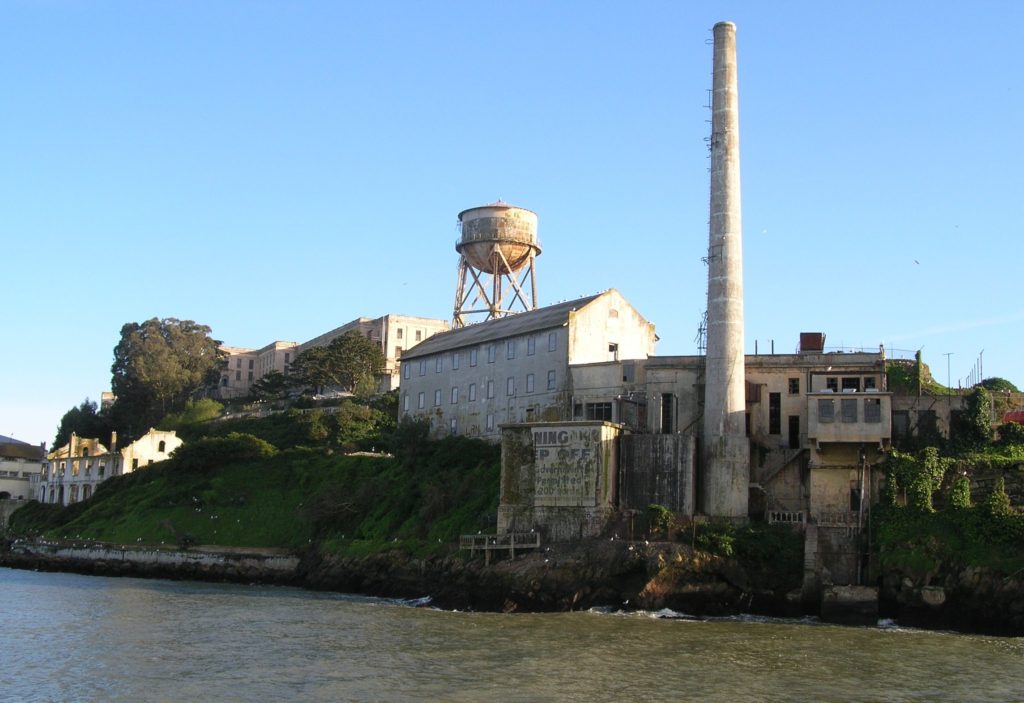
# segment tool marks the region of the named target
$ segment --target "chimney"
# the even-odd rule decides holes
[[[714,26],[711,156],[711,184],[708,264],[709,268],[704,427],[704,485],[703,510],[710,516],[743,519],[747,517],[749,481],[749,446],[745,429],[745,387],[739,135],[735,24],[721,21]]]

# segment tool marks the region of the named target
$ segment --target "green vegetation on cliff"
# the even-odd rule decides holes
[[[435,442],[427,440],[421,426],[405,426],[386,439],[395,450],[395,455],[365,453],[343,454],[332,447],[346,439],[337,433],[338,424],[312,414],[296,414],[246,422],[261,435],[278,437],[288,448],[282,449],[253,434],[215,432],[205,437],[196,436],[169,461],[103,483],[90,500],[65,507],[31,503],[13,516],[10,529],[17,535],[101,541],[114,544],[215,545],[235,547],[271,547],[297,549],[317,543],[332,551],[368,551],[397,545],[411,550],[445,549],[463,533],[491,526],[498,506],[499,456],[497,447],[476,440],[454,437]],[[333,426],[317,446],[299,446],[299,439],[310,439],[310,427]]]

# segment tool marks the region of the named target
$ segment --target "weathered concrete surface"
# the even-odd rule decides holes
[[[704,511],[712,517],[747,518],[749,473],[749,446],[745,430],[745,390],[744,337],[738,95],[735,25],[728,21],[714,25],[711,156],[711,194],[708,263],[707,336],[703,446],[704,450]]]
[[[298,558],[272,550],[211,549],[175,550],[146,547],[136,548],[81,544],[64,544],[37,542],[12,542],[0,554],[0,566],[47,571],[66,571],[99,575],[150,577],[207,581],[254,582],[277,584],[300,585],[297,576]]]
[[[875,625],[878,620],[878,589],[864,586],[831,586],[824,589],[822,594],[821,609],[821,619],[831,622],[859,625]]]

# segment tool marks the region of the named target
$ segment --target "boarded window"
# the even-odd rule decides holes
[[[867,423],[881,423],[881,403],[880,399],[874,398],[869,398],[864,400],[864,421]]]
[[[830,423],[834,422],[834,399],[818,399],[818,421],[822,423]]]
[[[856,399],[852,398],[843,398],[841,401],[841,406],[842,422],[847,423],[856,423],[858,420],[858,403]]]

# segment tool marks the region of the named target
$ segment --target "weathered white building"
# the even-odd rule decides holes
[[[122,475],[167,459],[171,453],[183,443],[174,431],[160,431],[151,428],[145,435],[121,449],[116,449],[116,434],[113,439],[111,448],[107,449],[97,438],[81,438],[73,433],[67,444],[49,453],[43,468],[34,481],[33,496],[41,502],[67,505],[89,499],[98,485],[112,476]]]
[[[457,434],[499,440],[499,424],[571,420],[576,413],[591,420],[613,420],[608,403],[588,403],[589,389],[574,387],[570,369],[574,365],[613,361],[644,359],[654,351],[656,339],[653,325],[643,318],[618,291],[611,289],[600,294],[487,321],[435,335],[403,355],[400,390],[400,418],[428,419],[434,436]]]
[[[27,500],[31,498],[31,479],[39,474],[40,468],[45,461],[46,454],[45,443],[36,446],[5,436],[0,436],[0,500]]]

